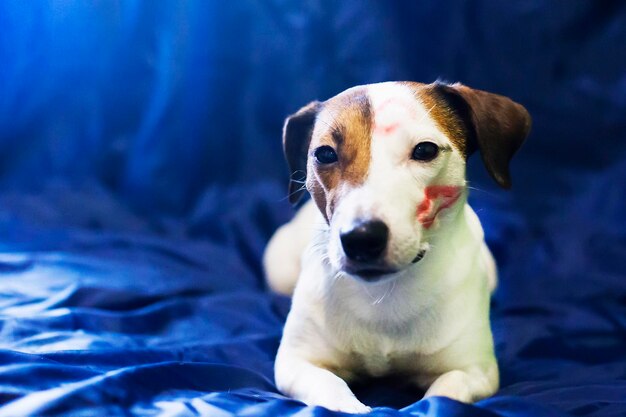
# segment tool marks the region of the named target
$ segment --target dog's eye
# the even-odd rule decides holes
[[[413,150],[412,155],[412,160],[423,161],[431,161],[437,156],[439,151],[439,147],[434,143],[425,141],[426,142],[421,142],[417,144]]]
[[[338,161],[338,157],[335,151],[332,147],[328,146],[321,146],[315,150],[314,155],[317,161],[322,164],[331,164]]]

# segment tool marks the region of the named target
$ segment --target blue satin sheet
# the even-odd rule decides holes
[[[67,0],[31,1],[0,1],[0,416],[339,416],[320,407],[308,407],[277,392],[273,379],[273,362],[291,300],[268,292],[261,266],[262,250],[275,229],[294,214],[286,199],[288,174],[280,146],[283,118],[313,99],[325,99],[353,85],[387,80],[456,81],[509,96],[527,107],[534,119],[532,134],[512,163],[513,190],[500,190],[488,177],[477,155],[468,165],[470,201],[480,218],[499,267],[499,286],[492,300],[492,324],[501,374],[501,390],[493,397],[468,406],[442,397],[420,400],[422,393],[393,378],[367,382],[353,388],[376,416],[481,417],[626,416],[626,7],[622,2],[556,1],[325,1],[124,1],[88,2]]]

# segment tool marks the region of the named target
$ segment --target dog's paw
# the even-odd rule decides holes
[[[467,375],[461,371],[452,371],[442,375],[434,381],[425,394],[424,398],[439,396],[447,397],[465,403],[471,403],[473,399],[472,391],[467,380]]]
[[[467,403],[471,403],[490,396],[494,394],[497,390],[499,385],[499,378],[497,364],[494,362],[472,367],[465,370],[455,370],[449,371],[441,375],[432,382],[424,397],[443,396],[459,401]]]
[[[367,406],[359,401],[355,396],[354,398],[335,399],[324,404],[317,404],[319,405],[333,411],[355,414],[366,414],[372,411],[371,407]]]
[[[371,408],[362,403],[350,392],[341,392],[346,390],[334,389],[325,389],[317,391],[314,398],[308,398],[307,404],[311,405],[320,406],[328,409],[334,411],[357,414],[363,414],[371,412]]]

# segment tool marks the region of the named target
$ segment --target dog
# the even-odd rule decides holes
[[[353,393],[347,383],[363,378],[397,375],[425,391],[425,397],[442,396],[469,403],[493,395],[499,387],[499,375],[489,319],[490,297],[497,283],[496,264],[485,242],[481,222],[467,203],[466,159],[478,150],[489,175],[503,188],[510,188],[509,162],[529,134],[532,118],[523,106],[503,96],[470,88],[461,84],[401,82],[390,82],[353,87],[323,102],[314,101],[286,119],[283,131],[284,152],[292,175],[289,188],[289,202],[296,204],[307,190],[313,198],[301,208],[292,221],[280,228],[269,241],[263,261],[269,285],[277,292],[294,295],[275,363],[275,382],[281,392],[307,404],[350,413],[364,413],[370,411]]]

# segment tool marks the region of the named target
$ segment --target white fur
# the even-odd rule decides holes
[[[271,289],[282,294],[292,294],[301,269],[301,256],[307,246],[311,241],[315,232],[321,230],[326,226],[324,220],[320,217],[321,221],[316,223],[314,219],[318,211],[314,204],[305,204],[291,221],[281,227],[275,232],[266,249],[264,255],[263,264]]]
[[[308,404],[348,412],[368,412],[368,408],[353,395],[346,382],[361,376],[379,376],[391,373],[407,374],[410,381],[427,390],[426,396],[445,396],[469,403],[493,394],[498,389],[498,373],[489,321],[489,298],[496,281],[495,263],[484,241],[480,221],[466,202],[465,192],[455,205],[441,212],[431,228],[426,230],[416,219],[415,210],[424,196],[424,189],[428,184],[465,185],[465,161],[408,88],[393,82],[368,86],[368,94],[373,107],[376,127],[399,122],[399,127],[390,134],[374,131],[371,148],[372,156],[369,172],[365,182],[342,197],[328,226],[312,202],[307,203],[293,221],[279,229],[269,245],[264,259],[270,287],[288,294],[299,276],[275,365],[276,384],[281,391]],[[398,272],[377,283],[366,283],[341,271],[345,261],[339,238],[338,229],[365,214],[382,219],[390,228],[390,238],[386,259]],[[430,163],[419,163],[408,158],[415,144],[426,139],[449,149]],[[416,264],[410,263],[421,249],[428,249],[424,258]],[[395,102],[381,107],[390,98]],[[305,250],[303,242],[311,239]]]

